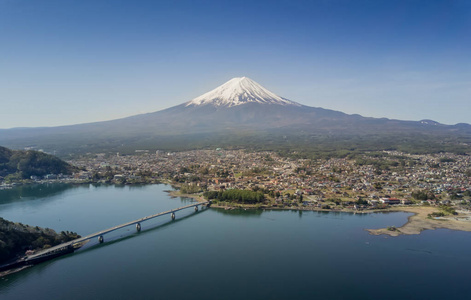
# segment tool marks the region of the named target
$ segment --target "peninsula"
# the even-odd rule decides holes
[[[416,217],[410,217],[408,227],[371,232],[393,235],[418,233],[423,229],[444,228],[467,230],[471,224],[469,215],[471,207],[470,156],[451,153],[415,154],[393,151],[350,153],[343,157],[321,158],[300,158],[297,154],[287,155],[278,152],[215,149],[174,152],[158,151],[154,153],[140,151],[133,155],[113,155],[101,154],[70,161],[84,171],[74,175],[85,179],[102,178],[102,182],[125,184],[152,182],[164,182],[172,185],[180,191],[171,192],[172,196],[192,197],[200,201],[211,195],[214,208],[275,209],[337,211],[361,213],[386,211],[403,211],[416,213]],[[243,193],[234,191],[249,191],[261,196],[255,199],[244,198]]]
[[[396,151],[376,151],[350,152],[332,157],[315,157],[303,156],[299,153],[216,149],[174,152],[138,150],[132,155],[106,153],[85,155],[67,162],[78,170],[67,178],[72,182],[128,184],[169,183],[179,190],[170,195],[192,197],[200,201],[206,198],[213,200],[213,207],[220,208],[312,210],[363,213],[373,212],[402,211],[414,213],[405,226],[396,228],[392,223],[389,228],[369,231],[373,234],[386,234],[394,236],[401,234],[415,234],[427,229],[444,228],[469,231],[471,221],[471,179],[470,157],[466,154],[447,153],[413,154]]]

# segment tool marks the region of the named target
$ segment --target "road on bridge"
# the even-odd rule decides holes
[[[83,242],[91,239],[97,237],[102,237],[103,235],[117,230],[131,225],[135,225],[139,224],[139,231],[140,229],[140,223],[164,215],[171,214],[173,220],[175,216],[175,212],[183,210],[188,208],[195,207],[195,211],[199,205],[204,206],[205,204],[208,208],[211,204],[211,201],[201,202],[195,203],[178,208],[156,214],[115,226],[111,228],[107,229],[61,244],[28,256],[24,260],[25,263],[33,262],[40,259],[43,259],[49,256],[53,256],[55,257],[58,252],[69,250],[67,253],[73,252],[73,251],[81,247],[77,246],[78,248],[74,248],[73,249],[74,245],[79,245]],[[102,242],[103,240],[99,241]]]

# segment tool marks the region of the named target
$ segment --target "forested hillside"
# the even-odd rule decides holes
[[[36,151],[30,151],[12,150],[0,146],[0,177],[12,176],[25,179],[31,176],[43,176],[47,174],[71,174],[74,169],[74,167],[60,159],[52,155]]]
[[[0,217],[0,264],[12,259],[18,256],[22,256],[26,250],[37,250],[51,247],[80,237],[77,233],[71,232],[65,232],[63,231],[59,234],[52,229],[28,226],[21,223],[16,223],[8,221]]]

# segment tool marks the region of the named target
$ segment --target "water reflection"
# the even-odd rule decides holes
[[[79,188],[88,187],[87,185],[75,185],[63,183],[54,183],[50,184],[41,184],[27,185],[17,186],[11,189],[4,190],[0,190],[0,204],[6,204],[19,201],[26,201],[44,198],[51,198],[56,197],[64,193],[68,190],[74,190]]]
[[[165,229],[166,227],[173,226],[181,222],[199,214],[205,213],[208,209],[203,207],[195,213],[192,208],[187,208],[189,209],[183,211],[179,211],[179,216],[174,220],[170,219],[169,215],[164,215],[155,219],[152,219],[141,223],[141,231],[136,231],[134,225],[131,225],[119,231],[114,232],[114,236],[112,235],[104,235],[104,243],[99,244],[96,238],[92,240],[79,250],[74,253],[79,254],[99,248],[110,246],[114,244],[122,242],[138,236],[145,236],[151,233],[156,231]],[[185,215],[181,216],[183,212]]]
[[[470,290],[466,282],[470,265],[469,250],[471,243],[468,233],[445,230],[426,231],[419,235],[391,238],[369,235],[364,228],[382,228],[392,225],[399,226],[405,222],[410,213],[384,213],[370,214],[284,210],[228,210],[211,208],[198,219],[193,211],[178,213],[176,221],[171,222],[169,216],[158,217],[152,224],[144,222],[141,233],[136,232],[135,227],[105,236],[105,243],[99,245],[95,239],[86,247],[73,254],[62,257],[0,280],[0,299],[135,299],[137,294],[142,299],[164,298],[173,299],[431,299],[448,299],[452,290],[454,298],[468,298]],[[27,223],[39,224],[44,218],[48,227],[74,229],[85,234],[154,213],[178,207],[192,199],[184,198],[171,199],[164,191],[168,187],[154,185],[146,187],[137,186],[132,193],[110,187],[90,188],[81,192],[70,193],[36,210],[33,202],[7,205],[9,214]],[[59,212],[63,219],[76,221],[65,224],[51,221]]]
[[[99,243],[96,238],[91,239],[84,246],[73,253],[67,254],[49,261],[35,265],[18,273],[15,273],[8,276],[8,283],[0,281],[0,292],[12,285],[12,283],[22,278],[23,279],[27,276],[36,275],[46,271],[48,267],[50,267],[62,260],[75,256],[79,256],[97,249],[108,247],[128,240],[133,238],[144,237],[150,234],[164,229],[170,226],[174,226],[179,223],[199,214],[203,214],[210,209],[204,206],[200,206],[198,211],[194,211],[192,207],[178,212],[177,218],[173,220],[170,219],[169,215],[165,215],[141,223],[141,231],[136,231],[134,225],[131,225],[122,229],[115,231],[104,236],[104,243]],[[195,202],[190,198],[186,198],[180,197],[189,202]]]
[[[259,209],[244,209],[240,208],[232,209],[214,208],[213,210],[221,214],[229,216],[250,217],[260,217],[264,211],[265,210]]]

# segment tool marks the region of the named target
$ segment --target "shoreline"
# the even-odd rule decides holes
[[[2,278],[4,277],[12,274],[17,273],[31,267],[33,267],[33,265],[24,265],[16,268],[10,269],[0,272],[0,278]]]
[[[428,214],[438,211],[438,209],[431,207],[420,207],[404,207],[390,208],[389,211],[394,212],[409,212],[415,215],[409,216],[406,223],[400,227],[394,228],[367,229],[368,232],[373,235],[387,235],[391,236],[408,235],[414,235],[419,234],[423,231],[426,230],[445,229],[471,232],[471,222],[469,218],[471,214],[461,214],[454,216],[449,216],[438,219],[439,218],[429,218]],[[466,218],[466,220],[462,219]]]
[[[339,210],[299,207],[277,207],[263,206],[245,205],[237,204],[236,207],[212,204],[211,208],[226,209],[224,210],[241,209],[285,210],[328,212],[339,212],[360,214],[369,213],[379,213],[400,212],[413,213],[413,215],[409,216],[406,223],[399,227],[392,226],[387,228],[371,229],[364,229],[372,235],[388,235],[393,237],[401,235],[414,235],[419,234],[425,230],[446,229],[471,232],[471,213],[467,214],[461,214],[454,216],[448,216],[440,219],[427,217],[431,213],[439,211],[437,207],[417,206],[410,206],[390,207],[386,209],[381,209],[363,210],[359,211],[355,210]],[[201,195],[193,194],[183,194],[176,190],[166,192],[172,197],[180,197],[191,198],[198,202],[206,201]]]

